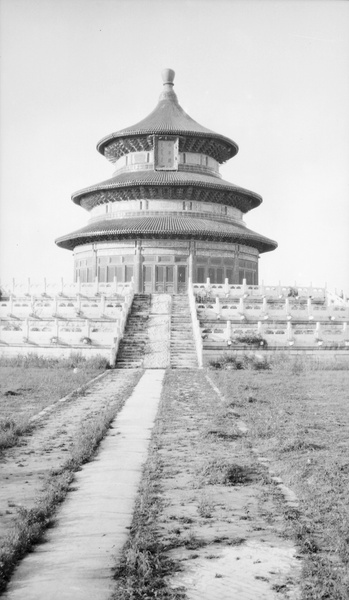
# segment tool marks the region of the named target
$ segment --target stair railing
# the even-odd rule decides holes
[[[122,304],[121,313],[117,320],[115,330],[115,335],[110,351],[110,356],[109,360],[110,366],[113,366],[115,363],[121,341],[123,337],[128,317],[131,310],[132,305],[134,297],[134,283],[133,277],[128,289],[128,293],[125,297],[124,301]]]
[[[199,321],[197,317],[195,296],[192,284],[191,278],[189,278],[188,285],[188,293],[189,303],[192,321],[194,338],[195,342],[196,349],[199,368],[203,368],[203,343],[201,335],[200,325]]]

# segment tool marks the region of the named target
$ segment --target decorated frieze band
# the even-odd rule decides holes
[[[259,205],[261,200],[243,193],[239,193],[228,190],[219,189],[206,185],[195,187],[192,185],[182,185],[177,183],[165,186],[156,184],[140,185],[130,183],[130,184],[108,190],[98,190],[84,193],[82,192],[73,197],[74,202],[81,205],[84,209],[89,210],[98,205],[113,202],[132,200],[165,200],[169,199],[174,200],[182,200],[217,203],[234,207],[245,213]]]
[[[185,135],[181,134],[178,138],[179,144],[179,152],[188,152],[205,154],[222,164],[232,156],[228,145],[219,140],[201,136],[200,134]],[[133,152],[150,151],[154,149],[154,140],[153,135],[143,135],[136,136],[134,135],[115,139],[104,145],[102,152],[110,162],[114,163],[123,156]]]

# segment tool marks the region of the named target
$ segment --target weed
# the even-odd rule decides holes
[[[321,450],[326,448],[326,444],[320,444],[315,442],[309,441],[304,438],[296,437],[296,438],[288,442],[280,447],[280,452],[288,452],[316,450]]]
[[[255,473],[252,468],[247,466],[238,464],[223,460],[215,460],[207,463],[203,470],[202,475],[206,484],[215,485],[215,484],[228,485],[232,486],[242,484],[246,485],[255,479]]]
[[[125,545],[120,563],[114,573],[115,585],[115,591],[112,598],[116,600],[142,600],[146,598],[157,598],[161,600],[181,600],[185,598],[183,587],[175,589],[169,587],[167,583],[167,577],[180,567],[172,559],[167,558],[166,551],[183,543],[175,539],[166,545],[158,539],[156,532],[156,518],[162,508],[162,504],[158,491],[158,481],[161,470],[161,464],[155,453],[153,448],[146,465],[141,486],[140,494],[137,500],[129,538]]]
[[[233,441],[238,439],[242,437],[244,435],[239,431],[238,430],[229,432],[230,431],[225,431],[221,429],[211,429],[209,430],[208,430],[206,435],[212,435],[216,437],[217,438],[222,439],[228,441]]]
[[[199,515],[203,518],[211,518],[214,511],[214,504],[212,498],[208,497],[205,493],[200,498],[198,504],[198,511]]]
[[[19,420],[15,421],[14,419],[9,418],[5,418],[0,420],[0,451],[13,446],[17,443],[19,437],[25,435],[23,434],[29,433],[32,428],[28,420],[24,419]]]
[[[301,358],[297,356],[293,362],[292,365],[291,369],[291,373],[294,375],[299,376],[303,374],[306,368],[305,362]]]

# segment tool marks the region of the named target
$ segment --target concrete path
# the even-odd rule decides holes
[[[74,492],[70,492],[58,514],[56,526],[47,532],[44,542],[23,560],[17,569],[3,597],[8,600],[108,600],[113,589],[112,569],[116,566],[128,534],[127,528],[131,524],[135,500],[142,473],[142,468],[146,459],[148,446],[161,393],[165,370],[150,370],[145,372],[121,411],[112,424],[112,429],[102,443],[97,457],[76,474]]]

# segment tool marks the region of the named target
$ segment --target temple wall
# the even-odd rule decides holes
[[[233,244],[183,240],[139,240],[124,242],[104,242],[77,247],[74,252],[74,273],[75,281],[92,282],[97,278],[100,282],[112,282],[115,278],[119,282],[129,282],[133,276],[135,281],[136,291],[150,293],[154,292],[175,293],[182,293],[186,291],[189,278],[199,283],[205,283],[208,277],[212,283],[223,284],[226,278],[230,284],[241,284],[244,278],[249,285],[258,285],[258,251],[248,246]]]

